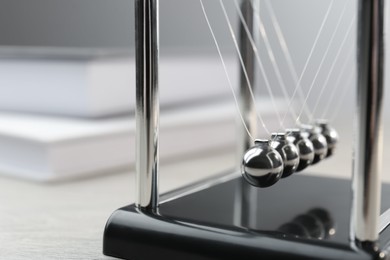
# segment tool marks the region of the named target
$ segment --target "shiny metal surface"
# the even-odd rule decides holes
[[[158,167],[159,163],[158,152],[159,114],[158,87],[158,66],[159,48],[158,15],[158,0],[135,0],[136,60],[136,172],[137,194],[136,205],[141,208],[154,209],[158,206]]]
[[[382,123],[383,71],[383,59],[384,55],[383,44],[383,32],[384,0],[359,0],[358,21],[358,53],[357,118],[354,157],[353,186],[353,205],[351,217],[352,227],[351,233],[352,239],[356,239],[359,242],[373,242],[378,240],[378,229],[380,209],[380,196],[381,186],[380,177],[381,173],[382,145],[382,136],[383,132]]]
[[[246,77],[242,68],[240,66],[239,102],[241,114],[243,115],[243,119],[250,133],[254,138],[257,134],[257,123],[256,108],[250,93]],[[255,55],[252,46],[242,23],[239,23],[239,45],[242,58],[248,78],[253,88],[255,85],[256,72]],[[253,6],[260,4],[257,0],[242,0],[240,6],[242,12],[246,23],[253,36],[254,41],[258,41],[258,32],[254,25],[254,11]],[[238,167],[241,164],[242,156],[252,145],[253,141],[240,121],[238,124],[239,143],[238,141]],[[252,90],[255,94],[255,89]]]
[[[339,137],[337,131],[332,127],[329,124],[326,120],[317,120],[316,122],[316,126],[320,127],[321,131],[321,134],[325,137],[327,144],[328,149],[327,152],[326,157],[330,157],[333,154],[338,142]]]
[[[250,184],[256,187],[268,187],[273,185],[281,178],[283,171],[283,160],[279,153],[275,149],[271,147],[268,140],[256,140],[254,146],[248,150],[244,155],[243,159],[241,172],[245,180]]]
[[[385,212],[380,215],[379,222],[379,233],[382,233],[390,224],[390,208],[385,211]]]
[[[291,140],[297,148],[299,152],[299,163],[297,168],[296,171],[301,171],[309,166],[312,162],[314,158],[314,148],[312,143],[308,138],[308,134],[298,129],[287,129],[286,132],[288,136],[287,138]]]
[[[312,142],[314,150],[314,156],[313,160],[311,164],[313,165],[317,163],[326,157],[328,150],[326,138],[321,134],[321,128],[317,126],[307,125],[302,125],[302,130],[308,133],[308,139]]]
[[[257,204],[258,202],[253,190],[245,182],[241,182],[242,185],[235,190],[236,200],[235,220],[237,225],[245,227],[251,227],[256,225],[257,218],[256,217]],[[239,107],[248,130],[253,137],[257,137],[257,114],[256,107],[251,96],[248,83],[246,77],[242,68],[240,66],[239,99]],[[256,86],[256,69],[255,54],[249,38],[242,22],[239,22],[239,48],[248,78],[253,88]],[[251,34],[254,42],[257,43],[259,39],[259,31],[256,30],[255,23],[254,7],[259,6],[261,2],[258,0],[241,0],[240,7],[242,13],[247,27]],[[247,150],[253,145],[253,141],[246,131],[246,130],[241,121],[238,121],[237,126],[238,141],[237,146],[237,169],[240,169],[242,161],[242,157]],[[253,93],[255,93],[257,89],[253,89]]]
[[[278,133],[276,134],[272,134],[271,139],[272,140],[270,144],[272,148],[274,148],[281,156],[283,160],[284,167],[282,175],[282,178],[285,178],[289,176],[295,172],[298,166],[299,162],[299,153],[298,149],[287,137],[285,133]]]

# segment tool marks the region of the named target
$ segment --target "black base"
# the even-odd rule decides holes
[[[264,189],[259,189],[249,186],[237,175],[225,176],[167,194],[160,206],[158,212],[141,211],[132,205],[119,209],[112,214],[106,226],[103,243],[103,254],[126,259],[183,259],[187,260],[198,259],[288,259],[374,259],[383,258],[382,254],[390,239],[389,227],[381,235],[377,250],[370,250],[371,246],[363,245],[359,247],[349,241],[351,197],[351,182],[347,180],[297,175],[281,181],[272,187]],[[383,185],[382,196],[382,212],[390,207],[390,185]]]

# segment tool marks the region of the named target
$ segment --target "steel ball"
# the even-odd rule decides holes
[[[335,149],[338,142],[339,137],[337,131],[329,125],[327,121],[325,120],[317,120],[316,125],[321,128],[321,133],[325,138],[327,142],[328,149],[326,157],[327,157],[331,156],[334,152]]]
[[[281,178],[283,171],[283,160],[281,156],[275,149],[271,147],[268,140],[256,140],[255,145],[246,151],[243,157],[241,172],[244,179],[250,184],[256,187],[267,187],[271,186],[277,182]]]
[[[282,178],[285,178],[289,176],[295,172],[298,166],[299,162],[299,153],[297,147],[287,138],[285,133],[274,133],[276,134],[272,134],[271,139],[272,140],[270,144],[272,148],[274,148],[281,156],[283,161],[284,167],[282,175]]]
[[[312,143],[313,144],[314,152],[314,158],[312,162],[312,165],[317,163],[326,157],[328,151],[326,138],[321,134],[321,130],[319,127],[315,126],[308,125],[304,125],[303,127],[302,125],[302,130],[308,133],[308,137]]]
[[[287,129],[286,134],[287,134],[287,138],[297,147],[299,154],[299,163],[297,168],[296,171],[301,171],[307,167],[311,164],[314,158],[314,148],[312,143],[308,138],[308,134],[298,129]]]

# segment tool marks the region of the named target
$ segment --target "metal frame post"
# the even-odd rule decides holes
[[[158,206],[158,179],[159,157],[158,141],[159,133],[159,111],[158,88],[158,73],[159,43],[158,0],[135,0],[135,13],[136,69],[136,168],[136,174],[137,192],[136,205],[141,208],[155,210]]]
[[[357,242],[374,242],[378,240],[379,234],[378,228],[380,209],[381,174],[382,144],[382,136],[383,132],[382,121],[383,75],[384,59],[384,41],[383,36],[384,0],[359,0],[358,19],[358,71],[357,94],[357,130],[355,141],[353,183],[353,204],[351,217],[352,223],[351,231],[352,238]]]
[[[235,223],[240,226],[256,228],[257,218],[257,191],[244,181],[242,181],[241,185],[237,187],[236,194],[236,198]],[[257,123],[256,108],[250,93],[248,83],[242,67],[240,67],[239,101],[240,109],[245,123],[250,133],[253,137],[257,135]],[[247,74],[249,80],[253,88],[256,86],[256,72],[255,53],[243,24],[240,21],[239,26],[239,43],[240,51]],[[254,13],[259,6],[259,0],[242,0],[240,4],[240,8],[246,23],[255,42],[258,42],[258,30],[256,30]],[[237,151],[237,167],[240,169],[244,153],[252,146],[254,145],[253,140],[251,139],[241,121],[239,121],[237,126],[239,135]]]

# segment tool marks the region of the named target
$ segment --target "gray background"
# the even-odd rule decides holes
[[[129,0],[0,0],[0,46],[40,46],[116,48],[127,48],[133,51],[134,39],[134,28],[133,1]],[[200,53],[210,53],[216,55],[215,47],[204,19],[198,0],[160,0],[161,40],[161,50],[162,56],[166,53],[194,54]],[[298,74],[301,72],[330,1],[326,0],[271,0],[288,44]],[[306,92],[316,73],[345,1],[335,1],[329,17],[302,82]],[[318,93],[322,86],[344,36],[348,25],[357,9],[355,0],[347,0],[348,7],[318,76],[313,93]],[[218,40],[225,55],[235,54],[233,43],[217,0],[204,0],[205,5]],[[271,25],[268,13],[262,3],[260,9],[272,45],[284,79],[287,83],[291,81],[283,56]],[[259,50],[270,82],[276,93],[280,92],[271,64],[265,51],[264,44],[260,43]],[[353,31],[342,51],[329,82],[330,87],[333,83],[349,48],[355,48],[356,33]],[[237,15],[232,0],[224,1],[235,28],[238,23]],[[353,58],[345,75],[354,74]],[[354,100],[352,87],[348,103]],[[315,102],[315,96],[310,96],[309,104]],[[353,110],[353,106],[349,106],[345,109]],[[326,100],[326,90],[324,96],[321,100]],[[263,94],[266,95],[265,89],[262,88]],[[293,88],[290,83],[289,90]]]
[[[0,0],[0,46],[51,46],[68,47],[127,48],[133,51],[134,39],[134,18],[133,1],[129,0]],[[201,52],[216,54],[215,48],[200,7],[199,0],[160,0],[161,40],[161,55],[174,52],[183,54],[191,54]],[[326,0],[271,0],[277,16],[286,38],[297,72],[301,72],[330,1]],[[317,70],[345,1],[335,1],[331,12],[303,81],[304,85],[309,85]],[[225,55],[234,54],[234,46],[227,26],[217,0],[204,0],[205,5],[218,40]],[[347,25],[356,11],[355,0],[347,0],[348,7],[336,36],[318,77],[319,82],[323,81],[345,33]],[[288,75],[281,50],[270,23],[269,15],[264,7],[260,7],[262,16],[277,58],[283,75]],[[264,46],[260,45],[259,48],[261,56],[272,84],[277,84]],[[232,22],[235,27],[238,23],[237,15],[232,0],[224,1]],[[355,37],[353,32],[348,39],[347,48],[353,48]],[[344,49],[339,61],[344,59]]]
[[[133,19],[133,1],[128,0],[0,0],[0,45],[64,46],[69,47],[129,47],[133,45]],[[210,36],[205,23],[198,0],[160,0],[161,36],[161,46],[178,47],[195,47],[195,49],[210,49]],[[301,36],[312,38],[318,29],[320,21],[329,1],[325,0],[272,0],[282,26],[289,26],[285,32],[287,38],[294,49],[297,41]],[[226,26],[217,0],[204,0],[206,6],[216,31],[226,31]],[[220,41],[230,41],[229,34],[220,34]],[[228,9],[234,11],[232,1],[225,1]],[[342,6],[343,1],[336,1],[336,6]],[[332,15],[337,16],[337,7]],[[301,46],[302,51],[307,47]],[[351,9],[350,14],[355,10]]]
[[[132,20],[131,13],[132,5],[130,1],[120,0],[37,0],[0,0],[0,45],[7,45],[57,46],[74,47],[121,47],[129,45],[132,26]]]

